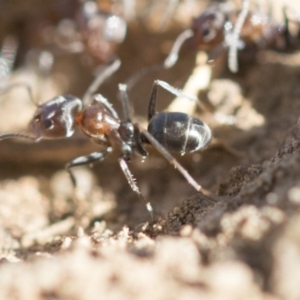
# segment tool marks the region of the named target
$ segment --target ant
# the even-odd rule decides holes
[[[119,117],[112,105],[100,94],[94,94],[96,83],[99,85],[104,79],[112,74],[120,64],[117,60],[108,67],[103,74],[92,83],[82,100],[72,95],[64,95],[58,96],[43,104],[38,106],[29,125],[30,130],[32,134],[22,133],[5,133],[0,136],[0,140],[8,138],[23,138],[33,140],[37,142],[43,139],[69,138],[73,135],[75,127],[79,127],[85,135],[98,144],[104,144],[107,149],[76,158],[65,165],[66,169],[70,175],[72,182],[76,187],[76,181],[71,169],[77,166],[103,161],[108,154],[112,152],[114,147],[118,147],[122,153],[118,161],[121,168],[131,188],[145,204],[153,221],[153,209],[151,203],[147,202],[138,187],[128,165],[134,152],[145,158],[148,154],[143,144],[151,144],[172,165],[184,176],[188,183],[199,192],[202,188],[171,154],[169,151],[174,151],[182,155],[200,150],[208,144],[211,139],[211,129],[200,120],[184,113],[178,112],[156,112],[156,105],[159,86],[172,94],[179,95],[181,91],[160,80],[154,81],[150,97],[148,109],[148,127],[146,131],[137,123],[133,123],[130,111],[130,106],[126,84],[120,84],[119,88],[123,107],[123,120]],[[87,100],[94,100],[86,107]]]
[[[98,66],[102,63],[108,63],[116,60],[115,53],[116,46],[124,41],[127,29],[126,21],[121,17],[115,14],[99,9],[97,3],[91,0],[82,2],[73,20],[69,19],[64,19],[58,24],[54,41],[60,48],[69,52],[85,52]]]
[[[290,21],[287,17],[287,8],[283,6],[284,23],[278,25],[271,21],[268,15],[258,10],[250,10],[250,0],[242,0],[242,10],[238,10],[230,3],[221,3],[210,6],[203,11],[198,17],[193,19],[191,27],[182,32],[176,39],[170,52],[163,64],[163,68],[167,69],[170,68],[177,62],[179,53],[184,44],[187,43],[194,49],[198,49],[207,52],[210,60],[214,60],[224,49],[229,48],[228,61],[228,67],[233,72],[237,72],[237,50],[247,47],[252,48],[268,48],[276,50],[286,50],[292,46],[299,44],[299,36],[292,37],[288,27]],[[299,26],[299,20],[294,22]]]

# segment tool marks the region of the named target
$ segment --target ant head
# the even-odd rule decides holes
[[[35,134],[37,140],[44,138],[60,138],[69,137],[73,134],[74,130],[75,122],[75,116],[77,112],[81,110],[82,106],[81,100],[71,95],[65,95],[56,97],[42,105],[39,106],[34,115],[31,121],[29,126],[31,131]]]
[[[212,6],[207,9],[197,18],[193,19],[192,29],[194,32],[194,40],[196,44],[201,50],[208,51],[212,50],[221,44],[224,40],[224,25],[226,20],[224,13],[220,10],[218,6]]]

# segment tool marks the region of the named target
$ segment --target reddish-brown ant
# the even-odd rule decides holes
[[[94,60],[95,65],[97,65],[115,60],[115,54],[116,46],[124,40],[126,34],[127,26],[126,21],[121,17],[112,13],[100,10],[95,1],[87,0],[81,4],[73,20],[69,19],[63,19],[58,25],[55,40],[56,44],[61,48],[66,50],[69,52],[84,52]]]
[[[153,219],[153,210],[151,204],[147,202],[141,193],[128,166],[134,151],[144,157],[149,155],[142,144],[149,143],[157,149],[185,178],[198,192],[202,188],[168,151],[174,151],[183,154],[200,150],[208,144],[211,138],[211,132],[208,126],[200,120],[181,112],[156,112],[157,91],[159,86],[176,95],[182,95],[181,91],[160,80],[154,82],[149,102],[148,117],[149,124],[147,130],[142,129],[138,123],[133,123],[130,111],[130,105],[125,84],[119,85],[123,107],[124,120],[121,120],[111,104],[100,94],[93,94],[101,82],[119,67],[118,60],[105,70],[95,81],[88,90],[82,100],[72,95],[64,95],[56,97],[43,104],[39,105],[30,123],[29,127],[32,134],[22,133],[7,133],[0,135],[0,140],[8,138],[24,138],[39,141],[45,139],[67,138],[72,136],[76,126],[80,128],[84,134],[97,143],[105,144],[107,149],[87,155],[79,157],[66,164],[66,168],[75,186],[76,183],[71,168],[104,160],[107,155],[113,151],[113,145],[118,145],[122,153],[118,161],[123,172],[131,188],[146,205],[148,211]],[[93,104],[86,105],[90,100],[94,100]]]
[[[292,45],[299,44],[299,36],[292,37],[289,31],[289,20],[286,14],[286,7],[283,8],[284,24],[277,25],[273,23],[268,15],[258,10],[250,10],[250,0],[243,0],[243,5],[241,10],[237,10],[234,6],[229,3],[225,3],[213,5],[205,9],[198,18],[193,19],[191,27],[180,34],[176,40],[168,56],[164,62],[164,68],[170,68],[177,62],[179,51],[186,42],[193,48],[208,52],[210,59],[214,58],[226,48],[229,48],[229,69],[235,73],[237,70],[236,53],[238,48],[248,47],[263,48],[271,48],[277,50],[285,50]]]

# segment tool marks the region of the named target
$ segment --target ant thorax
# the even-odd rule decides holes
[[[96,139],[100,136],[107,135],[112,131],[117,130],[120,126],[120,121],[111,115],[111,113],[101,106],[97,105],[90,105],[82,111],[76,116],[76,122],[80,127],[84,134],[95,139]]]

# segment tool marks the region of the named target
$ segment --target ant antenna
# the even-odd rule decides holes
[[[119,69],[121,62],[119,59],[116,59],[113,63],[104,69],[104,71],[99,73],[91,84],[88,88],[84,95],[82,99],[83,105],[87,105],[91,100],[93,95],[104,81]]]
[[[238,70],[238,65],[237,54],[240,40],[239,39],[240,33],[249,11],[250,1],[248,0],[243,0],[242,9],[239,15],[233,30],[232,34],[230,34],[230,39],[229,43],[230,43],[228,55],[228,67],[231,72],[236,73]]]
[[[163,65],[165,69],[172,68],[170,67],[174,66],[178,59],[178,55],[181,48],[185,41],[192,37],[193,37],[194,33],[193,33],[192,29],[187,29],[180,34],[175,41],[171,50],[168,56],[165,60]]]
[[[4,134],[0,134],[0,140],[2,140],[10,138],[15,138],[13,137],[20,138],[28,139],[32,140],[37,141],[39,140],[39,138],[34,136],[23,133],[6,133]]]

